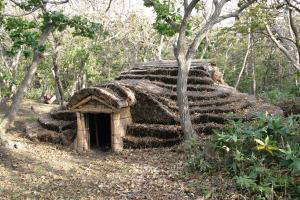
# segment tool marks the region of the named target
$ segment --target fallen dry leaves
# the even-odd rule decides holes
[[[22,127],[17,127],[11,130],[10,139],[16,141],[21,145],[14,149],[8,149],[0,146],[0,199],[174,199],[203,199],[203,195],[207,195],[202,186],[211,181],[188,173],[186,165],[186,155],[176,149],[178,147],[159,149],[149,149],[125,150],[120,153],[106,152],[96,151],[89,154],[81,155],[68,148],[56,145],[32,141],[20,136],[22,132]],[[23,110],[18,121],[32,119],[33,115],[30,111],[30,107],[28,103],[23,106]],[[49,109],[44,109],[40,112],[45,112]]]

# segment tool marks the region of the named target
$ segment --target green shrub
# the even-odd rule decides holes
[[[300,116],[292,116],[285,118],[278,116],[271,116],[266,113],[260,115],[257,119],[251,122],[230,122],[227,130],[217,131],[210,142],[218,156],[209,157],[205,156],[204,148],[195,155],[191,156],[189,162],[189,166],[194,170],[203,171],[213,169],[211,162],[216,166],[222,166],[221,170],[225,171],[229,178],[234,180],[237,188],[248,196],[252,196],[256,199],[294,199],[299,197],[300,191],[299,177],[300,175],[300,135],[299,120]]]
[[[277,88],[271,89],[267,91],[265,91],[259,94],[259,96],[260,96],[275,104],[282,101],[294,99],[296,97],[300,95],[300,87],[298,86],[289,86],[289,87],[281,89],[281,90]]]

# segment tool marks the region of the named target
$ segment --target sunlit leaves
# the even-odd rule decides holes
[[[274,19],[276,14],[272,8],[273,7],[269,5],[264,2],[260,2],[254,4],[245,11],[243,16],[240,17],[235,23],[235,25],[231,28],[235,31],[240,33],[247,34],[250,26],[252,32],[257,32],[255,31],[263,30],[265,27],[265,22],[271,19]]]
[[[85,18],[81,16],[75,16],[69,17],[63,14],[63,12],[49,12],[47,13],[42,15],[43,21],[42,29],[49,24],[53,25],[57,31],[58,30],[60,32],[64,31],[67,27],[72,28],[74,28],[73,35],[76,36],[80,36],[85,37],[92,38],[96,35],[95,34],[102,30],[102,28],[101,24],[92,22],[86,18]]]
[[[254,139],[254,140],[257,144],[256,149],[260,151],[266,151],[273,155],[273,152],[277,150],[278,150],[278,148],[269,144],[270,143],[269,136],[267,136],[264,141],[263,141],[259,139]]]
[[[38,41],[40,34],[37,28],[38,27],[37,23],[32,21],[17,17],[9,17],[11,18],[6,18],[4,22],[4,27],[12,41],[13,41],[13,45],[12,46],[6,53],[10,55],[15,55],[21,47],[24,47],[24,56],[29,57],[31,54],[29,49],[37,47]]]
[[[164,0],[163,1],[159,0],[148,0],[150,1],[145,1],[144,5],[147,7],[153,7],[154,10],[157,16],[156,17],[156,22],[154,23],[154,27],[160,34],[168,36],[172,36],[176,34],[178,31],[180,23],[182,19],[182,17],[180,14],[180,9],[176,8],[176,4],[172,1],[168,1]]]
[[[106,34],[103,30],[101,24],[92,22],[85,18],[81,16],[75,16],[69,20],[69,26],[73,28],[74,28],[73,36],[80,36],[85,37],[92,38],[96,35],[94,34],[97,33],[100,31],[105,34]]]
[[[42,24],[41,29],[45,29],[45,27],[49,24],[53,25],[58,31],[62,31],[66,29],[68,25],[69,21],[68,17],[66,16],[61,12],[48,12],[44,14],[43,14],[40,16],[43,20]]]
[[[84,37],[93,38],[95,34],[101,32],[102,28],[101,24],[92,22],[85,18],[80,16],[74,16],[70,17],[66,16],[63,12],[57,11],[47,12],[39,15],[39,19],[36,21],[30,20],[20,17],[9,17],[4,20],[4,27],[13,43],[10,49],[6,50],[8,55],[15,55],[22,46],[24,50],[23,53],[25,57],[29,57],[33,54],[32,51],[33,49],[37,49],[42,52],[45,50],[45,47],[38,47],[38,41],[41,33],[47,26],[51,25],[56,30],[60,32],[64,31],[68,28],[73,28],[73,36],[80,36]]]
[[[224,164],[226,170],[230,175],[234,175],[234,179],[238,188],[245,190],[258,199],[269,199],[273,196],[277,197],[282,195],[282,191],[286,191],[293,198],[298,192],[297,180],[293,178],[294,175],[298,176],[300,171],[300,145],[295,139],[299,136],[298,125],[299,116],[291,116],[287,118],[280,116],[272,116],[267,113],[261,113],[254,121],[248,122],[233,122],[224,130],[213,139],[213,145],[217,145],[217,150],[222,161],[219,165]]]
[[[5,29],[8,31],[16,30],[17,31],[21,31],[36,28],[37,26],[36,22],[27,20],[20,17],[9,17],[5,19]]]

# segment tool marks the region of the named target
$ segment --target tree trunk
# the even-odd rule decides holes
[[[196,133],[193,128],[189,111],[189,107],[187,93],[187,86],[189,70],[191,65],[192,58],[194,57],[197,50],[206,33],[216,24],[226,19],[231,17],[235,17],[246,8],[254,2],[250,1],[246,3],[233,13],[221,16],[222,7],[229,1],[225,0],[217,1],[213,0],[214,9],[212,13],[203,26],[196,34],[192,42],[187,46],[186,32],[188,25],[189,19],[193,10],[197,4],[201,0],[194,0],[189,2],[188,0],[183,1],[184,10],[184,14],[179,28],[177,44],[174,47],[174,53],[177,60],[178,66],[177,89],[177,104],[179,108],[180,116],[180,124],[185,136],[185,141],[187,144],[189,140],[196,137]]]
[[[76,91],[77,87],[77,77],[70,88],[69,92],[68,93],[69,96],[73,96]]]
[[[270,26],[267,23],[266,27],[268,34],[269,35],[271,39],[282,52],[283,53],[284,53],[286,57],[290,60],[294,68],[299,71],[300,69],[300,65],[299,61],[296,60],[293,56],[280,42],[276,37],[271,30]]]
[[[88,87],[87,86],[87,77],[86,72],[83,72],[82,79],[81,83],[82,81],[81,89]]]
[[[164,35],[161,35],[160,38],[160,43],[158,47],[157,58],[158,60],[162,60],[162,53],[164,42]]]
[[[289,19],[290,31],[292,38],[295,42],[295,47],[296,45],[295,52],[295,57],[296,63],[297,63],[299,67],[300,65],[300,30],[298,28],[300,27],[297,27],[295,19],[292,13],[292,10],[290,9],[288,10],[289,14]]]
[[[56,89],[58,92],[57,99],[62,107],[64,100],[64,94],[62,85],[60,77],[59,67],[58,62],[58,55],[59,47],[58,43],[54,37],[54,50],[52,58],[53,64],[53,72],[55,80],[56,88]]]
[[[182,129],[184,133],[185,141],[188,141],[196,137],[196,133],[192,125],[189,109],[188,99],[187,90],[188,75],[191,64],[191,59],[187,60],[183,57],[182,56],[178,56],[177,58],[178,66],[177,88],[177,104],[179,109],[180,117],[180,122]]]
[[[6,114],[8,110],[8,106],[7,101],[10,99],[7,97],[2,97],[4,98],[0,99],[0,109]]]
[[[206,35],[205,40],[205,45],[204,49],[203,49],[201,54],[200,59],[203,59],[207,51],[209,44],[208,38]]]
[[[44,98],[46,93],[47,87],[44,85],[42,85],[42,90],[39,100],[40,102],[44,102]]]
[[[247,63],[248,57],[250,53],[252,45],[252,36],[251,29],[249,26],[248,31],[249,31],[248,36],[248,42],[246,54],[244,58],[244,59],[243,63],[242,68],[238,76],[238,78],[235,85],[235,89],[237,89],[238,86],[241,79],[243,73],[246,67]],[[250,18],[250,22],[251,24],[251,20]]]
[[[0,125],[0,130],[1,132],[5,132],[6,130],[15,119],[17,113],[19,109],[20,104],[24,95],[28,88],[30,84],[37,69],[39,63],[40,63],[42,56],[38,49],[35,49],[33,59],[31,64],[22,82],[13,98],[13,101],[10,107],[10,109],[8,113],[3,120]],[[53,27],[52,25],[48,25],[42,34],[39,41],[38,46],[43,46],[45,43]]]
[[[13,73],[16,73],[17,71],[20,60],[22,53],[23,49],[22,51],[22,47],[18,52],[15,60],[13,61],[11,66]]]
[[[253,91],[253,95],[256,96],[256,74],[255,65],[253,65],[252,68],[252,78],[253,82],[252,85]]]

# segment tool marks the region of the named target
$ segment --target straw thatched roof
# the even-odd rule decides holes
[[[182,138],[182,133],[179,121],[179,114],[176,102],[177,98],[176,88],[178,68],[176,61],[154,61],[136,65],[124,72],[114,81],[108,84],[88,88],[78,91],[70,100],[67,106],[67,111],[75,107],[88,97],[95,99],[114,109],[118,109],[130,106],[132,116],[133,124],[129,125],[124,140],[124,145],[128,147],[148,147],[169,146],[180,142]],[[214,128],[219,129],[224,127],[224,123],[229,120],[249,120],[256,116],[260,112],[267,112],[271,114],[282,113],[279,108],[256,99],[250,95],[238,92],[233,88],[224,83],[222,75],[214,65],[208,61],[194,60],[189,73],[188,84],[188,95],[190,111],[193,124],[195,129],[199,135],[211,133]],[[65,111],[56,111],[47,116],[47,120],[48,124],[50,116],[57,121],[51,124],[51,127],[43,122],[44,127],[54,129],[66,129],[72,125],[74,120],[74,114],[63,115]],[[61,124],[63,121],[68,123],[58,128],[54,128],[52,124]]]
[[[80,102],[88,97],[92,97],[96,100],[100,101],[110,107],[115,108],[113,109],[118,109],[130,106],[134,104],[136,102],[135,97],[133,92],[122,84],[117,82],[113,82],[115,83],[109,83],[109,84],[92,87],[86,88],[79,91],[74,94],[70,100],[67,106],[70,109],[77,106]]]

